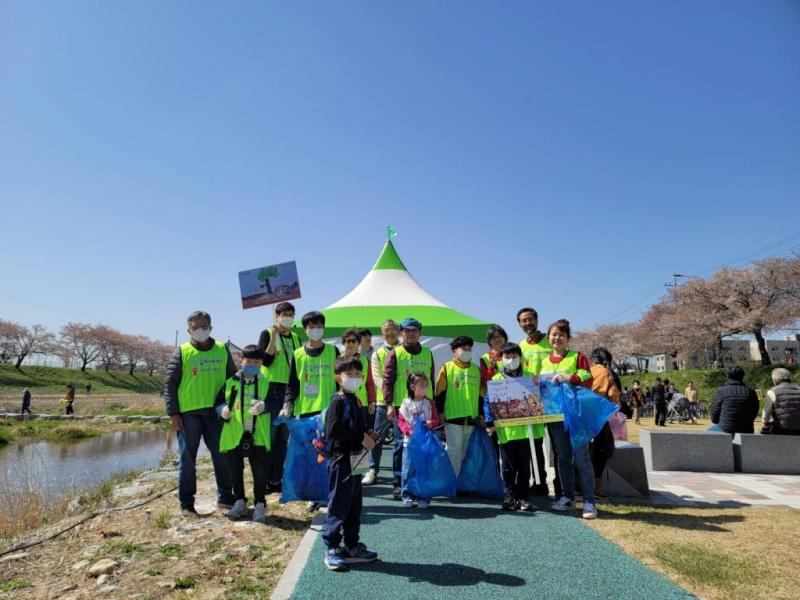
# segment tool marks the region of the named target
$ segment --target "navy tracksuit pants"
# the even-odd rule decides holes
[[[345,546],[349,548],[355,548],[359,542],[360,520],[362,505],[362,475],[356,475],[345,481],[351,471],[349,457],[345,455],[337,460],[332,459],[329,468],[329,496],[327,513],[323,538],[327,548],[332,549],[339,547],[343,537]]]

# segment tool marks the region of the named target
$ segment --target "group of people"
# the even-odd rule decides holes
[[[583,498],[582,515],[588,519],[597,518],[596,495],[604,495],[598,481],[615,445],[608,423],[591,442],[573,449],[563,422],[531,426],[497,427],[485,401],[491,379],[542,376],[559,383],[590,388],[618,405],[622,389],[607,349],[594,349],[590,358],[570,348],[571,324],[562,318],[540,332],[537,312],[529,306],[518,310],[517,321],[526,336],[518,343],[512,343],[501,326],[492,326],[485,337],[491,350],[479,357],[473,357],[474,339],[461,335],[451,341],[452,358],[436,369],[431,350],[419,343],[424,324],[411,317],[398,323],[388,318],[381,326],[382,345],[373,349],[370,330],[350,328],[341,337],[343,351],[325,341],[325,315],[313,310],[300,319],[308,341],[303,343],[294,331],[295,307],[287,301],[276,306],[274,326],[261,332],[259,343],[243,347],[241,364],[238,368],[225,345],[211,338],[211,316],[197,310],[186,319],[190,340],[176,349],[169,362],[164,393],[167,411],[178,437],[180,456],[178,495],[183,515],[195,515],[196,474],[195,463],[201,437],[211,452],[217,487],[217,504],[236,520],[248,515],[244,485],[244,458],[248,459],[253,473],[254,521],[266,523],[266,492],[279,490],[289,434],[280,417],[302,419],[323,415],[325,436],[330,444],[325,566],[333,570],[346,570],[349,563],[373,560],[378,556],[358,540],[363,485],[374,485],[381,475],[382,436],[377,433],[393,429],[391,480],[394,498],[410,508],[427,508],[432,499],[416,496],[408,489],[409,458],[404,449],[420,420],[428,430],[443,427],[447,454],[457,477],[466,455],[471,434],[491,435],[499,452],[499,462],[506,493],[500,508],[507,511],[534,511],[529,494],[549,495],[542,438],[548,433],[556,458],[553,511],[570,511],[576,508],[576,469]],[[363,477],[351,475],[351,461],[340,459],[367,450],[369,470]]]
[[[622,404],[622,411],[637,424],[641,423],[640,419],[644,408],[652,405],[654,409],[654,425],[659,426],[666,426],[669,407],[670,403],[676,395],[676,387],[670,380],[657,377],[653,385],[643,389],[639,380],[634,380],[631,389],[623,387]],[[688,409],[688,419],[697,424],[699,410],[699,392],[692,381],[689,381],[683,395],[687,399]]]

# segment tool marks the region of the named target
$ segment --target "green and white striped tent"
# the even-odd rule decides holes
[[[484,342],[486,331],[492,324],[464,314],[444,304],[422,288],[409,272],[397,253],[391,241],[387,241],[376,263],[359,284],[348,294],[322,311],[326,316],[325,338],[339,337],[343,331],[353,326],[370,328],[377,337],[381,325],[387,318],[399,322],[408,317],[413,317],[422,323],[424,338],[452,338],[462,334],[472,337],[478,342]]]

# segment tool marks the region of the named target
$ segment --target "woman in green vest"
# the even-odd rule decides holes
[[[266,524],[266,496],[268,457],[270,449],[270,413],[264,409],[270,383],[263,365],[264,352],[255,345],[248,345],[243,349],[241,370],[227,380],[224,390],[218,395],[216,409],[224,423],[220,438],[219,451],[228,458],[232,480],[235,502],[228,514],[229,518],[236,520],[243,518],[248,512],[244,486],[244,459],[248,457],[253,477],[254,506],[253,521]]]
[[[576,449],[572,448],[569,435],[562,422],[555,422],[549,429],[554,447],[562,490],[562,495],[550,508],[557,511],[567,511],[575,509],[574,468],[578,469],[581,481],[581,489],[583,497],[583,519],[593,519],[597,517],[594,492],[595,488],[594,470],[592,465],[588,443]],[[566,319],[560,319],[549,326],[547,334],[549,342],[553,350],[550,356],[541,361],[540,375],[558,383],[581,386],[591,388],[592,378],[588,357],[577,351],[569,350],[568,345],[571,336],[570,325]]]
[[[484,385],[502,370],[502,349],[508,342],[508,336],[504,328],[498,325],[494,325],[488,329],[486,336],[486,341],[490,348],[489,352],[483,354],[480,359],[480,367],[482,382]]]
[[[357,328],[351,328],[344,331],[341,337],[343,346],[343,356],[353,356],[361,361],[363,374],[360,387],[356,390],[355,394],[362,408],[362,413],[368,429],[372,429],[371,418],[375,411],[375,389],[368,357],[360,352],[359,346],[360,342],[360,334],[361,330]]]
[[[503,479],[506,489],[506,495],[502,504],[502,509],[507,511],[520,510],[533,513],[535,507],[529,502],[531,467],[531,450],[528,425],[517,425],[509,427],[495,427],[490,398],[484,404],[484,415],[487,431],[490,435],[496,431],[500,449]],[[501,350],[501,361],[503,366],[500,372],[493,376],[492,380],[496,381],[508,378],[518,378],[531,375],[524,370],[521,363],[522,352],[518,344],[508,343]],[[534,439],[542,439],[544,434],[544,425],[530,425],[532,435]]]

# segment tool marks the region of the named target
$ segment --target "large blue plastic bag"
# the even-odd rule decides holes
[[[564,418],[565,428],[569,434],[572,448],[577,449],[588,443],[598,434],[611,415],[618,410],[618,406],[605,398],[589,389],[564,383],[554,383],[542,379],[540,389],[546,414],[559,412],[556,407],[560,405]]]
[[[320,503],[328,503],[328,459],[318,462],[319,453],[312,443],[317,435],[317,430],[321,423],[320,415],[303,419],[288,419],[280,416],[275,423],[285,422],[290,432],[282,482],[281,504],[292,501],[312,501]]]
[[[490,498],[501,498],[505,496],[504,484],[497,468],[496,455],[491,439],[485,429],[476,427],[470,437],[467,448],[466,456],[463,462],[457,481],[457,490],[479,496]]]
[[[415,496],[423,498],[430,498],[439,496],[452,497],[456,495],[456,476],[449,458],[441,442],[435,434],[425,426],[425,422],[419,419],[414,426],[413,433],[410,437],[406,450],[411,463],[411,468],[406,483],[409,492]]]

